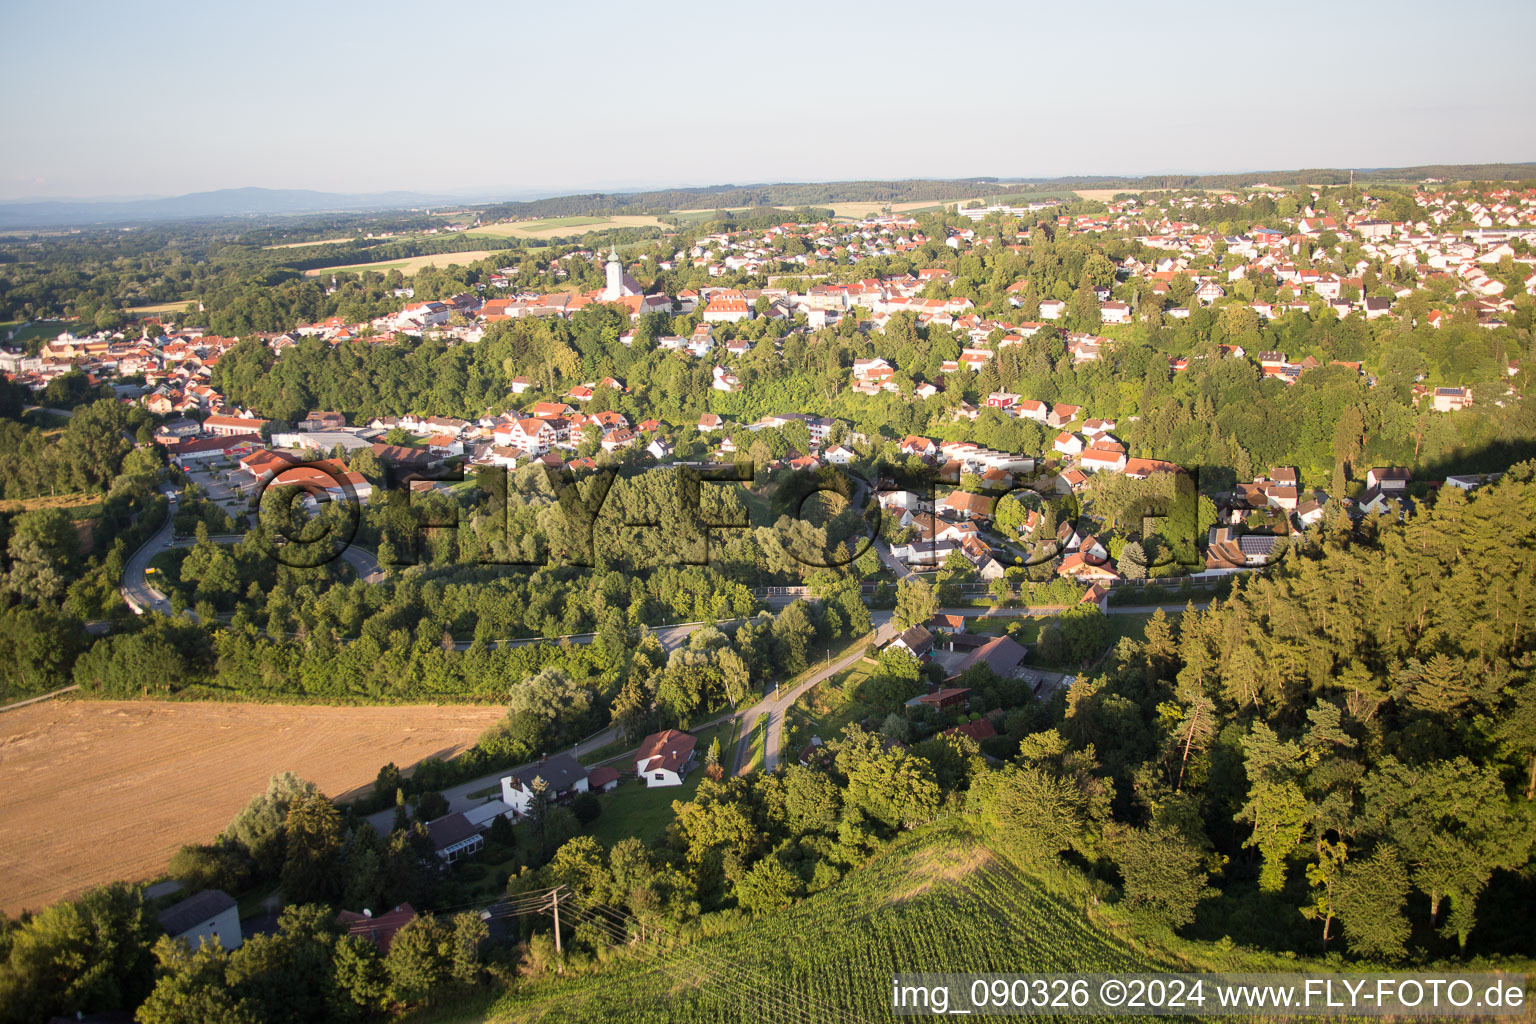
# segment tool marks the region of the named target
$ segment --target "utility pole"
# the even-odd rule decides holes
[[[557,887],[551,894],[554,926],[554,938],[557,954],[563,955],[562,941],[561,938],[558,905],[560,891]]]

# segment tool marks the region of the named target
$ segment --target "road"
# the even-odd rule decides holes
[[[159,612],[169,615],[171,611],[170,603],[163,594],[150,585],[146,571],[155,556],[170,547],[173,541],[174,519],[177,507],[177,497],[174,492],[169,497],[170,502],[165,521],[157,532],[130,557],[125,567],[123,580],[120,591],[126,603],[135,614],[143,614],[146,610]]]
[[[36,405],[29,405],[24,407],[24,412],[28,411],[39,410],[68,419],[73,417],[75,413],[74,410]]]
[[[853,665],[866,654],[861,645],[836,662],[820,668],[791,689],[776,687],[774,691],[757,704],[736,716],[742,721],[743,734],[738,744],[735,765],[736,774],[742,774],[751,757],[750,747],[752,727],[760,716],[767,715],[767,722],[763,771],[771,771],[777,766],[782,742],[782,729],[784,716],[790,706],[809,689]],[[889,611],[872,612],[872,622],[876,625],[875,643],[880,646],[895,637],[896,631],[890,620],[893,613]]]

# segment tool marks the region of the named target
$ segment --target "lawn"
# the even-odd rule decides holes
[[[772,506],[768,498],[751,488],[739,486],[739,495],[748,511],[751,525],[755,527],[764,526],[772,526],[775,520]]]
[[[679,787],[649,788],[633,777],[633,763],[614,765],[621,770],[621,781],[614,791],[598,796],[603,808],[601,815],[587,829],[588,833],[608,848],[622,839],[635,836],[649,845],[660,841],[673,818],[672,802],[691,800],[705,776],[703,765],[704,753],[715,738],[720,739],[722,762],[726,759],[734,741],[735,718],[697,733],[698,764]]]
[[[765,746],[768,718],[767,714],[761,714],[754,723],[749,738],[751,754],[747,762],[742,769],[742,775],[758,771],[763,767],[765,760]]]

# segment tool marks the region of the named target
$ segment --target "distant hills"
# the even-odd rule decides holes
[[[711,186],[564,195],[534,193],[467,196],[400,191],[348,194],[296,189],[231,188],[172,197],[124,200],[60,200],[0,201],[0,229],[20,229],[108,226],[200,219],[269,218],[306,214],[397,210],[478,203],[487,217],[550,217],[612,213],[662,213],[677,209],[817,205],[840,202],[952,201],[978,196],[1079,188],[1141,190],[1195,188],[1241,188],[1260,183],[1282,186],[1347,183],[1351,178],[1351,169],[1322,168],[1221,174],[1165,174],[1138,176],[1071,176],[1052,178],[994,178],[880,180]],[[1431,178],[1446,180],[1514,181],[1536,179],[1536,162],[1353,169],[1355,183],[1410,182]]]
[[[0,202],[0,228],[43,228],[99,226],[195,219],[238,217],[265,217],[312,213],[398,209],[463,202],[448,196],[397,191],[378,193],[344,194],[308,190],[247,187],[193,193],[174,197],[128,200],[49,200]]]

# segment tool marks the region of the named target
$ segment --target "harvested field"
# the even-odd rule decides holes
[[[509,237],[538,239],[586,234],[594,231],[640,227],[667,227],[654,216],[642,215],[612,215],[608,216],[578,216],[489,224],[469,229],[465,234],[470,237],[481,236]]]
[[[446,267],[454,264],[465,266],[499,253],[508,253],[510,250],[475,250],[471,251],[426,255],[396,260],[309,269],[304,271],[305,276],[315,277],[336,272],[386,271],[398,268],[407,276],[426,266]]]
[[[453,706],[338,707],[247,704],[52,700],[0,714],[0,773],[7,781],[0,793],[0,909],[11,916],[115,879],[135,880],[156,876],[181,844],[210,841],[277,771],[293,770],[335,797],[368,786],[386,761],[405,767],[429,756],[449,757],[465,749],[504,713],[502,708]]]
[[[129,307],[124,312],[135,315],[151,315],[169,313],[178,313],[184,311],[190,303],[195,302],[195,299],[185,299],[181,300],[157,304]]]
[[[332,238],[310,241],[303,241],[270,245],[263,247],[268,250],[274,250],[309,247],[343,243],[352,241],[352,237],[343,237],[339,238]]]

